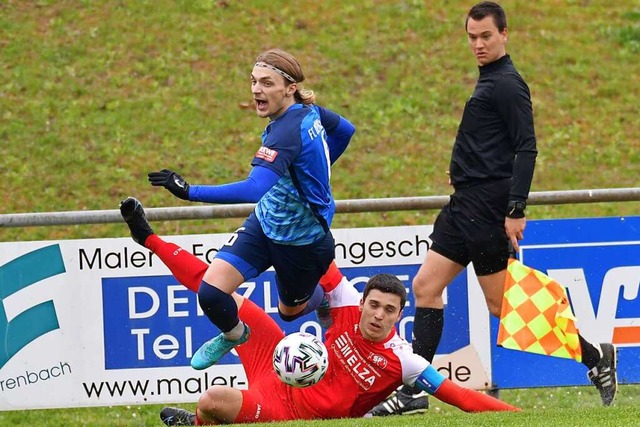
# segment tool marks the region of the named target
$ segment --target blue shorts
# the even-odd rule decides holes
[[[286,306],[293,307],[303,304],[311,297],[320,279],[324,274],[335,257],[335,248],[333,236],[330,231],[321,239],[311,244],[299,246],[277,244],[268,238],[264,233],[256,216],[253,212],[236,231],[227,243],[222,246],[216,256],[234,266],[243,276],[246,281],[252,279],[273,266],[276,274],[276,282],[280,301]]]

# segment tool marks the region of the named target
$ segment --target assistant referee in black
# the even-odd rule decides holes
[[[525,210],[533,176],[537,151],[530,89],[506,52],[507,38],[507,21],[503,8],[494,2],[482,2],[471,8],[465,21],[468,44],[477,61],[479,76],[473,93],[466,102],[453,148],[448,178],[454,190],[448,203],[437,216],[431,236],[432,245],[412,284],[416,304],[413,351],[432,362],[443,331],[443,291],[470,262],[473,266],[491,314],[500,317],[509,253],[509,243],[518,251],[518,241],[522,239],[526,223]],[[604,404],[609,406],[617,390],[615,348],[610,344],[592,345],[580,336],[584,364],[590,369],[589,377],[599,390]],[[373,409],[373,415],[419,411],[417,404],[427,400],[412,396],[410,390],[406,388]]]

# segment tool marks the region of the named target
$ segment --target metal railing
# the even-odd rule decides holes
[[[19,227],[98,224],[118,223],[122,221],[119,210],[103,210],[54,212],[4,214],[0,216],[0,227]],[[552,205],[578,203],[590,203],[640,201],[640,188],[620,188],[616,189],[594,189],[533,192],[529,194],[528,205]],[[448,196],[407,197],[393,198],[349,199],[336,201],[336,213],[358,213],[440,209],[449,200]],[[241,218],[246,216],[253,210],[254,204],[237,204],[233,205],[219,205],[179,207],[145,208],[148,219],[152,221],[166,221],[223,218]]]

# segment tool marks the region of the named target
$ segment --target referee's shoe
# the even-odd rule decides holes
[[[604,406],[609,406],[615,398],[618,389],[617,374],[617,351],[615,345],[608,343],[602,343],[596,346],[601,356],[600,360],[596,366],[588,372],[588,377],[599,392]]]

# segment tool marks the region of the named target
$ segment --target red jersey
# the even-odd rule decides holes
[[[292,389],[291,394],[293,405],[302,418],[326,418],[361,417],[403,383],[412,385],[429,364],[425,359],[413,353],[411,344],[399,336],[394,328],[383,342],[373,342],[364,338],[359,329],[361,295],[345,277],[328,295],[333,322],[331,327],[327,330],[325,344],[329,353],[329,366],[324,378],[317,384],[308,388]]]

